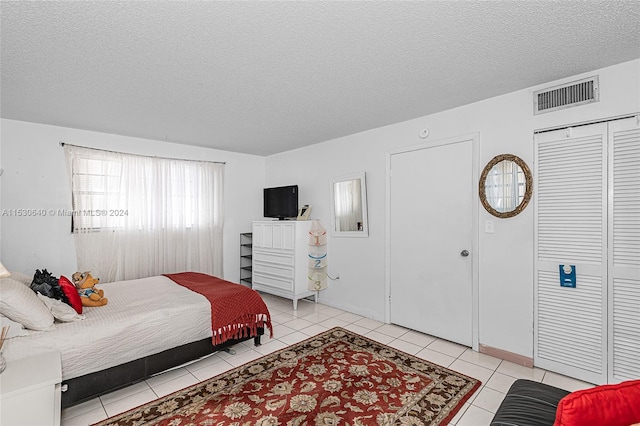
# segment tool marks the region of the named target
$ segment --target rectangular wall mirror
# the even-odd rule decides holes
[[[331,231],[332,236],[339,237],[368,237],[367,205],[366,194],[366,187],[365,172],[331,179],[331,214],[332,218]]]

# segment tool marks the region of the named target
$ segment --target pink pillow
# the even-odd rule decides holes
[[[78,314],[82,314],[82,310],[83,306],[81,301],[80,296],[75,286],[67,277],[61,276],[59,279],[59,284],[62,290],[67,297],[71,306]]]
[[[640,421],[640,380],[634,380],[612,385],[604,385],[573,392],[561,399],[557,408],[554,426],[582,426],[586,425],[629,426]]]

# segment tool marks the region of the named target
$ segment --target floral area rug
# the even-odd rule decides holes
[[[341,328],[334,328],[307,340],[273,353],[200,383],[96,424],[102,426],[128,425],[215,426],[229,425],[239,426],[354,425],[446,425],[479,386],[479,381],[456,372],[402,352]]]

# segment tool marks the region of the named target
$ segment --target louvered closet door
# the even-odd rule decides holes
[[[606,231],[607,217],[606,154],[607,124],[602,123],[565,130],[537,134],[534,188],[536,212],[536,239],[535,252],[536,260],[534,350],[534,361],[537,366],[594,383],[605,383],[607,379],[607,284]],[[559,265],[576,265],[577,288],[560,287]]]
[[[611,122],[609,126],[609,156],[612,166],[609,171],[610,210],[609,239],[609,305],[610,311],[609,336],[609,375],[610,383],[640,378],[640,127],[636,117],[628,119]]]

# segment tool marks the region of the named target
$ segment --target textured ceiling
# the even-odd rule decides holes
[[[640,57],[640,1],[551,1],[302,2],[249,2],[53,1],[47,2],[1,1],[1,117],[262,155],[267,155],[414,118],[505,93]]]

